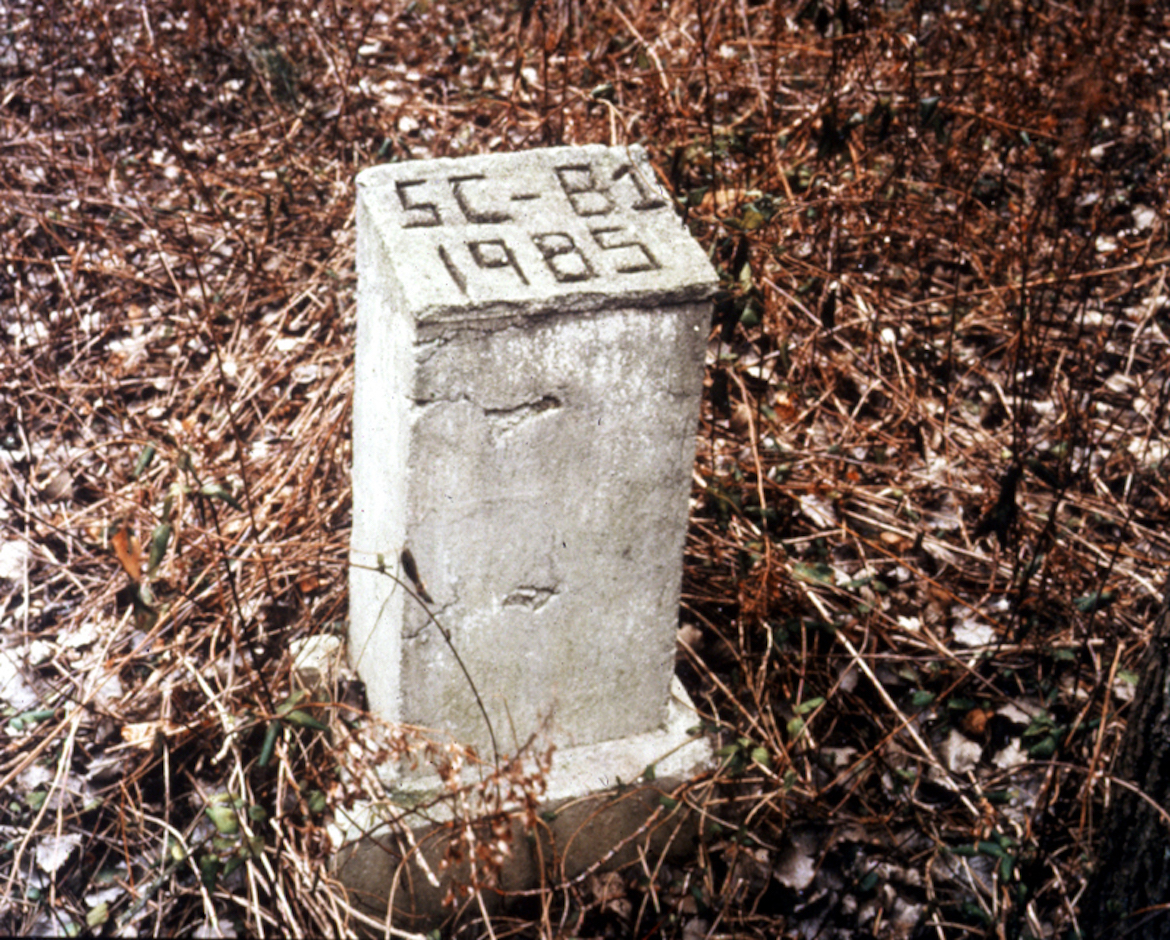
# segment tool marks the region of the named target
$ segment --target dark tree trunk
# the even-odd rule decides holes
[[[1170,825],[1163,814],[1170,805],[1170,586],[1168,582],[1143,664],[1142,672],[1114,769],[1115,775],[1138,786],[1163,812],[1130,790],[1113,785],[1111,806],[1106,814],[1093,877],[1082,906],[1080,921],[1086,940],[1164,940],[1170,936],[1170,909],[1156,909],[1170,903]]]

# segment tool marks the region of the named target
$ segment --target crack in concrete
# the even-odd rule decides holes
[[[555,394],[546,394],[538,399],[504,407],[490,408],[482,405],[466,394],[450,397],[411,397],[410,401],[418,407],[425,408],[436,404],[466,402],[481,410],[486,417],[493,419],[502,419],[502,422],[513,426],[528,417],[565,406],[563,400]]]
[[[520,585],[503,599],[503,607],[517,606],[524,607],[534,611],[540,609],[553,597],[558,593],[556,587],[542,587],[527,585]]]
[[[484,414],[490,418],[497,418],[523,420],[527,417],[564,406],[562,400],[553,394],[547,394],[535,401],[525,402],[517,405],[504,408],[484,408]]]

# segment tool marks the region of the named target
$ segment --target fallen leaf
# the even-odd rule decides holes
[[[942,743],[940,749],[940,754],[946,767],[954,774],[964,774],[973,769],[977,766],[982,756],[982,745],[967,739],[958,730],[952,729],[948,736]]]
[[[192,726],[176,724],[169,721],[164,720],[132,723],[124,725],[121,732],[124,743],[118,747],[130,747],[151,752],[162,738],[172,738],[188,730]]]
[[[830,503],[812,494],[805,494],[798,499],[802,513],[817,526],[826,529],[833,529],[836,525],[836,519],[834,509]]]
[[[799,830],[787,836],[786,843],[775,863],[774,876],[780,883],[795,891],[803,891],[811,885],[817,873],[817,857],[822,846],[822,839],[813,830]]]
[[[31,686],[25,681],[18,655],[15,651],[0,650],[0,698],[19,713],[33,708],[41,702],[41,698]]]
[[[78,834],[66,834],[58,836],[50,836],[38,841],[36,848],[36,865],[47,874],[53,875],[64,865],[72,851],[82,843],[82,836]]]
[[[730,426],[732,430],[738,434],[746,434],[752,426],[752,411],[749,405],[743,402],[737,402],[734,406],[730,418]]]
[[[972,737],[982,737],[985,731],[989,716],[989,713],[979,708],[973,708],[966,714],[962,720],[962,726],[964,731]]]
[[[996,635],[994,629],[989,625],[973,619],[964,619],[954,625],[952,632],[955,643],[968,648],[973,648],[992,645],[995,641]]]
[[[137,537],[128,526],[122,525],[110,536],[110,541],[119,562],[130,578],[136,582],[141,581],[142,571],[141,545]]]
[[[31,560],[31,550],[28,542],[22,539],[8,540],[0,544],[0,579],[18,581],[24,578],[25,565]]]
[[[50,501],[62,501],[71,499],[73,495],[73,479],[70,473],[62,467],[42,485],[40,492],[41,498]]]

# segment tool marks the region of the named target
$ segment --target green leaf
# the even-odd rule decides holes
[[[307,795],[307,802],[310,812],[314,814],[319,814],[325,811],[327,807],[327,799],[324,793],[319,790],[310,790]],[[550,822],[555,819],[555,813],[550,820],[546,820]]]
[[[282,725],[277,719],[268,723],[266,730],[264,740],[258,761],[260,767],[265,768],[269,765],[274,752],[275,747]]]
[[[656,766],[653,764],[648,764],[644,770],[642,775],[643,779],[648,782],[656,780]]]
[[[158,612],[154,610],[155,599],[147,581],[143,581],[136,586],[132,599],[133,612],[136,626],[144,632],[148,632],[157,622],[159,618]]]
[[[307,690],[303,689],[299,689],[289,696],[277,707],[276,716],[281,719],[302,704],[308,696]]]
[[[761,766],[767,768],[771,767],[770,755],[767,749],[763,747],[757,747],[752,750],[750,755],[752,761]]]
[[[13,717],[12,721],[20,721],[25,725],[35,724],[53,718],[56,713],[56,709],[41,709],[23,712]]]
[[[663,794],[659,800],[660,805],[669,811],[672,811],[679,806],[679,801]]]
[[[935,699],[935,695],[931,692],[919,690],[911,694],[911,703],[914,708],[921,708],[930,705]]]
[[[105,923],[109,917],[109,907],[107,902],[103,901],[90,910],[87,914],[86,919],[87,926],[92,929],[96,928]]]
[[[1028,725],[1022,733],[1022,738],[1033,738],[1048,735],[1055,726],[1055,722],[1053,718],[1046,714],[1040,714],[1033,717]]]
[[[1057,739],[1053,736],[1049,735],[1030,747],[1028,751],[1029,756],[1033,758],[1042,759],[1050,757],[1056,752],[1058,745]]]
[[[147,445],[139,455],[132,473],[132,478],[136,480],[146,471],[153,460],[156,453],[156,448],[152,445]]]
[[[214,887],[219,868],[219,860],[217,856],[213,854],[208,853],[200,856],[198,863],[202,883],[209,888]]]
[[[147,573],[152,574],[162,560],[172,534],[172,528],[170,524],[164,522],[155,527],[151,537]]]
[[[284,720],[298,727],[307,728],[320,731],[329,731],[328,726],[304,711],[300,710],[295,710],[285,715]]]
[[[234,807],[218,802],[205,807],[204,812],[214,824],[218,832],[225,835],[232,835],[238,832],[239,824]]]
[[[152,609],[156,601],[152,591],[148,584],[144,581],[137,586],[133,599],[137,609],[140,605],[148,610]]]
[[[825,701],[824,697],[815,697],[795,706],[794,711],[799,715],[806,715],[823,705]]]
[[[1077,599],[1074,603],[1078,610],[1083,613],[1092,613],[1107,608],[1115,601],[1117,594],[1116,590],[1107,589],[1100,591],[1092,592]]]
[[[802,718],[797,717],[787,721],[786,730],[789,738],[794,741],[804,732],[805,724]]]
[[[808,564],[798,562],[793,564],[793,572],[796,577],[807,582],[834,585],[834,573],[832,568],[826,564],[822,563]]]
[[[230,506],[238,511],[242,511],[242,507],[227,487],[221,484],[205,484],[200,491],[201,495],[226,502]]]
[[[727,745],[718,752],[718,756],[725,759],[723,765],[726,772],[732,776],[737,776],[745,770],[747,765],[744,749],[738,745]]]

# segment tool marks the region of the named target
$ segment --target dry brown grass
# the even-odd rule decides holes
[[[191,933],[346,934],[358,924],[324,867],[329,815],[377,782],[338,773],[338,753],[357,761],[422,744],[405,731],[382,742],[350,703],[326,710],[335,737],[288,725],[292,640],[343,628],[349,508],[354,173],[378,161],[583,142],[644,143],[721,271],[684,589],[682,674],[725,745],[721,771],[680,793],[717,821],[693,863],[550,887],[489,928],[468,907],[459,935],[1038,937],[1073,928],[1125,703],[1170,552],[1167,536],[1167,99],[1167,15],[1155,4],[925,4],[542,2],[522,4],[37,4],[15,0],[0,9],[0,405],[3,653],[21,676],[4,687],[9,723],[0,770],[4,932]],[[204,809],[225,798],[239,822],[216,829]],[[164,524],[171,533],[156,567],[143,564]]]

